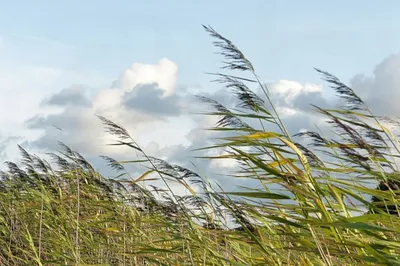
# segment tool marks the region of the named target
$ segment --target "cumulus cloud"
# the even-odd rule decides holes
[[[400,116],[400,106],[399,102],[400,96],[400,52],[389,56],[376,66],[371,76],[359,74],[353,77],[350,83],[353,89],[366,101],[368,105],[376,115]]]
[[[181,114],[180,104],[181,96],[174,94],[177,70],[177,66],[172,62],[163,58],[157,65],[135,64],[130,68],[124,71],[120,78],[114,85],[121,85],[101,90],[91,98],[88,97],[84,86],[76,85],[64,89],[47,97],[41,102],[41,106],[56,106],[61,108],[61,112],[36,115],[26,120],[27,128],[42,131],[41,136],[29,144],[42,149],[55,149],[58,140],[68,143],[74,148],[86,153],[102,153],[107,150],[106,141],[110,139],[109,135],[105,133],[100,122],[95,116],[95,114],[107,117],[133,131],[133,137],[137,138],[142,132],[154,129],[161,118]]]
[[[173,116],[180,115],[182,110],[180,107],[181,96],[177,95],[170,95],[166,97],[163,97],[163,90],[157,87],[156,84],[150,84],[148,85],[142,85],[138,86],[135,90],[137,92],[126,92],[123,97],[123,103],[126,108],[140,111],[146,113],[153,114],[159,116]]]
[[[158,89],[162,90],[162,98],[170,96],[175,92],[176,82],[178,67],[174,62],[164,58],[154,65],[135,63],[129,68],[123,71],[118,81],[114,83],[112,88],[101,90],[93,100],[94,108],[98,110],[104,110],[116,108],[123,103],[123,99],[125,94],[134,95],[137,93],[137,89],[145,85],[156,84]]]
[[[268,86],[274,102],[278,108],[284,108],[283,112],[288,112],[288,108],[293,110],[288,115],[301,111],[310,112],[311,108],[310,103],[321,107],[327,107],[331,105],[331,103],[328,103],[328,99],[324,97],[324,90],[322,85],[312,84],[302,84],[298,82],[294,81],[282,80],[273,83]]]
[[[315,111],[311,104],[315,105],[322,108],[331,108],[335,106],[336,99],[328,98],[327,96],[327,90],[322,84],[302,84],[296,81],[280,80],[279,81],[267,84],[270,92],[271,97],[276,109],[284,123],[290,134],[295,134],[303,130],[314,130],[316,125],[320,127],[324,127],[324,119],[319,115]]]
[[[37,139],[28,143],[33,147],[48,151],[53,151],[58,149],[58,145],[57,141],[68,143],[75,149],[78,149],[82,152],[89,153],[101,151],[102,144],[101,139],[97,132],[102,132],[102,127],[95,118],[93,114],[88,107],[74,106],[67,109],[60,113],[44,115],[36,115],[26,121],[26,127],[29,129],[37,130],[41,131],[41,136]]]
[[[175,88],[176,84],[177,65],[173,62],[165,58],[159,61],[158,64],[154,65],[135,63],[129,68],[125,70],[122,74],[120,78],[120,88],[125,91],[131,91],[135,89],[138,85],[155,83],[158,84],[159,88],[163,90],[163,97],[166,97],[174,93]]]
[[[42,101],[42,105],[59,106],[83,106],[90,107],[91,103],[89,99],[85,96],[85,87],[84,87],[80,85],[75,85],[68,88],[66,88],[46,99]]]

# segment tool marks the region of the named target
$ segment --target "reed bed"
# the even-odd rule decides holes
[[[231,91],[239,104],[234,108],[229,108],[212,99],[199,95],[198,99],[213,108],[212,112],[201,114],[219,117],[218,123],[208,130],[220,132],[222,137],[212,146],[203,149],[225,149],[228,154],[203,159],[210,160],[234,159],[239,167],[230,177],[250,180],[259,186],[227,191],[194,171],[147,155],[123,127],[104,117],[99,117],[106,130],[115,137],[115,145],[130,147],[139,156],[124,162],[103,155],[104,162],[120,173],[116,178],[106,178],[99,174],[83,156],[62,143],[60,151],[51,155],[51,163],[21,148],[21,164],[6,162],[7,169],[1,173],[0,196],[0,265],[400,265],[400,227],[398,196],[400,181],[397,161],[400,145],[397,134],[398,122],[393,118],[375,116],[361,98],[351,89],[330,73],[317,69],[326,83],[332,87],[344,103],[339,109],[326,109],[313,105],[315,111],[328,120],[332,130],[329,134],[310,131],[292,134],[288,131],[271,98],[268,88],[257,75],[254,66],[234,44],[210,27],[203,26],[213,39],[223,58],[223,72],[214,74],[217,82]],[[126,164],[140,164],[144,172],[139,176],[131,177],[126,169]],[[156,190],[142,184],[149,179],[157,179],[164,185]],[[178,184],[189,192],[186,196],[178,196],[170,186]]]

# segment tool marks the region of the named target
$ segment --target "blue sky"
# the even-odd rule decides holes
[[[106,76],[113,77],[123,68],[134,62],[154,62],[165,56],[180,65],[179,80],[185,84],[204,83],[210,78],[202,73],[210,70],[220,60],[212,52],[211,40],[201,28],[201,24],[209,24],[235,42],[248,56],[258,68],[260,75],[272,80],[283,78],[310,82],[317,78],[312,68],[317,67],[326,69],[346,79],[359,72],[368,73],[383,58],[391,53],[398,52],[400,44],[400,19],[398,15],[400,1],[347,1],[250,1],[246,4],[241,1],[80,1],[40,1],[1,1],[0,22],[0,33],[6,45],[11,46],[7,59],[74,69],[81,71],[90,71]]]
[[[106,150],[97,143],[106,136],[100,135],[101,127],[93,114],[101,114],[114,119],[133,131],[149,153],[179,162],[184,161],[191,148],[208,144],[207,139],[210,135],[199,133],[199,129],[214,121],[188,115],[190,108],[195,105],[189,98],[192,92],[207,93],[229,105],[233,101],[217,85],[208,83],[212,78],[204,73],[218,71],[221,59],[212,45],[212,40],[200,25],[209,25],[236,44],[252,62],[261,78],[270,85],[273,97],[293,133],[322,123],[320,119],[310,114],[307,104],[314,103],[330,106],[335,104],[331,92],[312,68],[317,67],[331,72],[350,84],[372,104],[375,110],[399,116],[400,78],[400,1],[394,1],[247,1],[107,1],[95,0],[43,1],[0,1],[0,125],[0,148],[7,147],[0,152],[0,160],[15,158],[17,150],[14,144],[21,143],[28,149],[44,151],[52,150],[57,140],[62,140],[90,156],[106,152],[125,157],[125,153]],[[200,165],[206,170],[230,167],[229,164],[217,165],[209,163]],[[53,124],[63,128],[64,132],[54,131]],[[375,100],[382,96],[387,97],[388,103]]]

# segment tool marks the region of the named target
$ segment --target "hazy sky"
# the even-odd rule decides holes
[[[293,133],[318,123],[319,119],[309,114],[308,103],[334,104],[332,94],[312,68],[316,67],[330,71],[355,88],[371,105],[376,111],[392,115],[400,115],[400,108],[397,102],[400,97],[400,1],[260,1],[133,1],[70,0],[66,1],[0,1],[0,149],[0,160],[14,158],[17,151],[15,144],[20,143],[30,150],[43,151],[56,149],[56,140],[61,140],[90,156],[109,152],[114,156],[130,157],[124,152],[117,152],[104,148],[102,128],[94,114],[105,115],[126,126],[149,152],[185,164],[185,157],[194,146],[207,144],[208,134],[200,133],[198,129],[210,124],[212,120],[188,114],[194,104],[191,94],[201,92],[229,104],[233,100],[215,84],[210,84],[211,77],[204,73],[218,71],[220,58],[211,44],[212,40],[202,28],[202,24],[210,25],[237,45],[254,64],[259,75],[268,84]],[[227,164],[202,163],[203,171],[232,166]],[[62,133],[51,125],[63,128]]]

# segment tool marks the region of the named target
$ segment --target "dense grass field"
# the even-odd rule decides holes
[[[115,137],[116,144],[127,146],[139,153],[139,157],[127,162],[119,162],[112,158],[104,157],[106,163],[121,174],[113,179],[103,177],[77,152],[62,143],[60,152],[52,155],[51,163],[27,152],[21,146],[21,165],[6,161],[7,170],[1,173],[0,196],[0,265],[400,265],[400,225],[397,193],[400,182],[397,160],[400,154],[400,144],[397,134],[398,122],[392,118],[374,116],[364,102],[351,89],[330,73],[318,70],[325,82],[333,88],[343,103],[340,109],[329,110],[314,106],[314,110],[326,118],[332,130],[328,135],[309,131],[294,135],[288,132],[270,97],[267,86],[259,79],[253,66],[235,45],[209,27],[205,27],[223,57],[223,73],[216,73],[218,81],[235,95],[239,103],[236,109],[230,109],[213,100],[202,96],[197,97],[206,105],[211,105],[215,111],[205,114],[219,117],[218,123],[211,130],[227,134],[206,150],[225,147],[229,155],[203,158],[207,160],[235,159],[240,167],[231,177],[256,181],[263,189],[250,187],[228,192],[211,182],[208,178],[183,167],[147,155],[123,127],[103,117],[99,117],[106,130]],[[145,170],[141,176],[130,177],[125,169],[125,164],[140,164]],[[143,181],[156,178],[163,182],[162,193],[143,185]],[[170,187],[174,182],[191,192],[185,197],[174,194]],[[254,94],[255,89],[261,89],[262,95]]]

